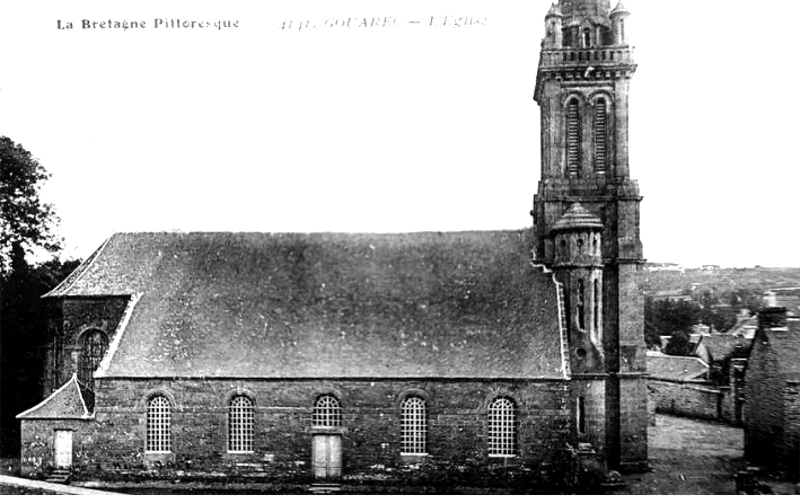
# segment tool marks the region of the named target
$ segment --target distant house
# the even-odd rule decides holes
[[[776,301],[776,306],[786,308],[788,317],[800,317],[800,288],[779,288],[771,290],[775,295]]]
[[[765,307],[759,313],[757,330],[745,375],[745,395],[747,399],[745,417],[745,454],[749,463],[772,470],[782,472],[797,481],[800,472],[800,318],[788,316],[786,307],[777,307],[777,300],[773,295],[767,298]]]
[[[654,293],[650,295],[653,301],[688,302],[692,302],[694,301],[691,294],[687,294],[682,290],[678,290],[676,291],[661,291]]]
[[[672,414],[712,420],[719,420],[722,416],[724,395],[718,390],[711,388],[706,380],[708,375],[709,367],[707,363],[697,357],[668,355],[656,352],[647,351],[647,363],[649,376],[648,385],[649,404],[655,412]]]
[[[753,315],[752,317],[747,309],[743,309],[737,317],[737,323],[726,333],[732,335],[741,336],[748,339],[753,339],[755,335],[757,327],[757,317]]]
[[[721,385],[729,383],[730,378],[732,360],[737,359],[746,359],[750,352],[752,340],[740,335],[732,335],[728,333],[722,334],[711,334],[701,336],[695,351],[696,355],[708,361],[710,368],[709,378],[713,383]]]
[[[744,369],[752,340],[743,337],[724,334],[708,334],[692,333],[689,340],[693,347],[693,356],[672,356],[650,351],[647,355],[649,378],[648,383],[649,399],[656,411],[699,418],[723,421],[736,425],[742,422],[744,397],[742,393],[744,382]],[[663,347],[669,343],[670,336],[661,336]]]
[[[649,272],[668,272],[679,273],[683,274],[686,272],[684,267],[674,263],[648,263],[645,269]]]

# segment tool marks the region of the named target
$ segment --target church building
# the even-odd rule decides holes
[[[592,456],[608,469],[641,469],[647,466],[647,393],[642,291],[639,282],[644,262],[639,234],[639,192],[628,165],[628,88],[635,66],[624,31],[628,13],[621,3],[611,10],[608,0],[561,0],[547,12],[534,99],[541,108],[542,175],[533,204],[533,228],[512,231],[380,234],[350,233],[119,233],[111,237],[46,297],[53,308],[44,401],[21,414],[22,472],[37,476],[58,467],[86,477],[260,477],[272,480],[369,480],[558,483],[581,456]]]

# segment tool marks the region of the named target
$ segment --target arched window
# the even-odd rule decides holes
[[[228,416],[228,451],[233,452],[253,452],[254,425],[254,412],[252,400],[245,396],[237,396],[230,401]]]
[[[583,31],[583,46],[586,47],[590,47],[591,45],[591,32],[588,28]]]
[[[577,309],[578,328],[582,330],[585,329],[585,285],[583,279],[579,279],[578,282]]]
[[[595,172],[605,172],[607,167],[608,146],[607,145],[607,105],[605,99],[598,99],[595,105]]]
[[[314,427],[337,427],[341,426],[341,410],[339,402],[337,398],[331,395],[323,395],[318,398],[314,405],[313,420]]]
[[[145,450],[149,452],[167,452],[171,451],[171,406],[169,400],[165,397],[161,395],[153,396],[148,402],[147,410],[146,445]]]
[[[424,399],[415,396],[411,396],[404,399],[401,406],[401,453],[418,455],[427,453],[426,443],[427,427],[426,404]]]
[[[502,397],[494,399],[489,407],[488,441],[489,443],[489,456],[506,457],[516,456],[516,440],[517,436],[516,427],[516,414],[514,402],[508,398]]]
[[[574,98],[568,102],[567,109],[567,168],[568,176],[575,178],[580,177],[581,149],[582,134],[581,128],[579,102]]]
[[[104,332],[97,330],[90,330],[83,334],[80,355],[79,376],[79,380],[85,387],[93,390],[93,376],[104,356],[108,346],[108,340]]]

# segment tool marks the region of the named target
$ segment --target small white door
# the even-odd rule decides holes
[[[312,463],[314,476],[317,478],[324,478],[329,479],[341,477],[342,458],[341,447],[341,435],[335,435],[321,434],[313,436],[312,453]]]
[[[57,468],[70,468],[72,464],[72,453],[73,449],[72,444],[72,430],[55,430],[55,464]]]

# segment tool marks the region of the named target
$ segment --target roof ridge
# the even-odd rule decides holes
[[[107,371],[110,366],[114,356],[116,353],[123,335],[136,305],[143,293],[136,293],[131,296],[124,310],[123,315],[118,324],[113,338],[104,357],[93,375],[96,378],[100,378],[105,377]]]

